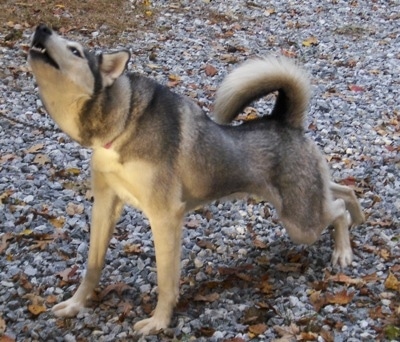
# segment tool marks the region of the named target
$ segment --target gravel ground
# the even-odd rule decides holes
[[[268,1],[214,1],[151,1],[155,25],[138,32],[123,32],[109,44],[109,48],[128,47],[134,53],[130,68],[170,85],[177,92],[190,96],[208,112],[218,83],[235,64],[252,56],[281,53],[297,58],[310,72],[314,91],[308,121],[308,133],[326,154],[335,181],[354,187],[367,217],[366,223],[350,231],[356,259],[346,271],[331,267],[332,240],[328,230],[312,247],[297,246],[290,242],[272,207],[252,200],[212,204],[187,216],[183,241],[181,297],[170,328],[157,336],[141,338],[146,341],[236,341],[259,340],[378,341],[399,340],[400,217],[399,136],[400,105],[399,98],[400,68],[399,1],[382,0],[366,1]],[[156,280],[154,251],[148,220],[138,211],[127,207],[118,224],[107,255],[107,263],[94,300],[77,318],[57,320],[49,310],[55,303],[72,295],[82,277],[88,248],[89,220],[92,202],[89,186],[89,167],[90,151],[82,148],[62,133],[45,113],[26,62],[26,47],[34,28],[19,28],[23,37],[13,46],[0,44],[0,341],[137,341],[132,329],[133,323],[149,315],[156,302]],[[94,32],[70,31],[69,36],[97,48],[101,37],[107,37],[107,26]],[[4,43],[8,30],[2,29],[0,39]],[[268,108],[268,103],[258,103],[256,109]]]

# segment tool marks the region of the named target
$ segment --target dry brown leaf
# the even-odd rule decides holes
[[[47,247],[52,241],[50,240],[40,240],[38,241],[37,241],[29,247],[30,250],[34,250],[37,249],[41,250],[45,250]]]
[[[83,213],[84,209],[84,205],[82,204],[76,204],[72,202],[69,202],[67,205],[66,209],[66,213],[71,216],[78,214],[79,215]]]
[[[76,275],[78,268],[79,270],[78,266],[74,265],[73,267],[65,269],[65,270],[60,272],[55,275],[59,277],[65,282],[68,282]]]
[[[65,217],[61,217],[63,216],[55,218],[50,218],[49,221],[55,228],[62,228],[64,225],[65,221]]]
[[[313,305],[316,312],[319,312],[324,305],[326,305],[326,301],[325,297],[321,295],[321,291],[313,291],[309,297],[311,304]]]
[[[44,312],[46,312],[47,309],[46,308],[44,305],[32,304],[27,306],[29,307],[28,308],[29,312],[35,316],[37,316]]]
[[[311,332],[301,332],[299,336],[297,336],[297,339],[303,341],[316,341],[318,338],[318,334]]]
[[[4,333],[6,329],[6,324],[4,320],[0,314],[0,335],[4,334]]]
[[[394,274],[390,271],[388,276],[386,279],[384,284],[386,289],[393,290],[400,292],[400,282]]]
[[[253,243],[256,248],[263,249],[267,248],[267,244],[257,238],[256,237],[253,241]]]
[[[200,334],[203,336],[208,337],[212,337],[214,335],[215,331],[215,329],[211,327],[201,327],[200,330]]]
[[[205,68],[205,71],[206,75],[211,77],[216,75],[218,72],[218,71],[213,65],[209,64],[207,64]]]
[[[194,297],[194,301],[209,302],[213,302],[219,299],[219,297],[220,297],[218,293],[214,292],[207,295],[204,295],[198,294]]]
[[[0,342],[14,342],[17,341],[13,338],[7,335],[1,335],[0,338]]]
[[[327,303],[334,304],[343,305],[347,304],[351,302],[355,294],[355,292],[347,292],[346,288],[334,294],[328,294],[326,295],[326,299]]]
[[[390,251],[389,251],[386,249],[380,249],[379,252],[379,256],[386,261],[390,259],[391,257]]]
[[[0,157],[0,163],[5,163],[17,157],[15,154],[5,154],[1,156]]]
[[[192,219],[190,220],[185,223],[185,227],[189,229],[195,229],[199,227],[200,223],[197,219]]]
[[[350,285],[360,285],[364,284],[364,280],[360,278],[352,278],[342,273],[334,275],[332,275],[325,279],[327,281],[331,281],[339,283],[342,283]]]
[[[301,269],[303,266],[303,264],[299,263],[290,263],[286,264],[280,264],[276,265],[276,269],[281,272],[289,273],[291,272],[298,273]]]
[[[33,163],[41,165],[45,165],[46,163],[50,163],[50,159],[47,155],[43,154],[37,154],[34,159],[33,162]]]
[[[142,252],[141,245],[139,244],[131,244],[129,245],[125,245],[124,248],[124,252],[127,254],[141,254]]]
[[[249,328],[249,336],[252,338],[254,338],[258,336],[259,335],[263,334],[267,329],[267,325],[263,323],[258,323],[260,324],[250,325]]]
[[[368,283],[372,282],[375,282],[379,280],[379,279],[376,272],[373,273],[368,275],[367,275],[361,278],[366,282]]]
[[[13,238],[13,234],[11,232],[7,232],[2,235],[0,243],[0,254],[4,252],[8,247],[8,241],[12,239]]]
[[[312,36],[308,38],[303,41],[302,44],[303,46],[308,47],[314,46],[318,45],[319,41],[318,40],[315,36]]]
[[[268,283],[268,281],[266,280],[264,281],[262,281],[259,287],[261,292],[268,295],[268,294],[272,294],[274,292],[274,288],[272,284]]]
[[[323,329],[322,331],[321,329],[320,335],[324,340],[326,342],[334,342],[334,333],[331,331]]]
[[[300,333],[300,329],[299,328],[295,323],[291,323],[291,325],[289,326],[275,326],[273,327],[279,336],[284,337],[294,337]]]
[[[362,87],[357,85],[352,84],[348,86],[349,90],[353,91],[354,92],[364,92],[365,90],[366,89]]]
[[[53,295],[50,295],[46,297],[45,302],[48,304],[54,304],[58,302],[58,300],[57,296]]]
[[[103,300],[110,292],[116,292],[119,297],[121,297],[123,292],[131,289],[131,287],[125,283],[121,282],[117,282],[119,283],[112,284],[108,286],[103,290],[102,290],[98,296],[99,300]]]
[[[42,149],[43,149],[44,145],[43,143],[39,143],[41,144],[37,144],[32,146],[25,151],[27,153],[35,153]]]

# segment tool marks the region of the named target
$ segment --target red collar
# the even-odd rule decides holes
[[[112,145],[112,141],[111,141],[107,143],[103,146],[105,149],[110,149]]]

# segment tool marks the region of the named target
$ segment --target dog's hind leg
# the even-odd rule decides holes
[[[86,272],[83,280],[75,294],[69,299],[54,306],[52,310],[57,316],[64,316],[68,317],[76,315],[85,305],[87,300],[89,299],[98,283],[100,278],[108,245],[113,233],[115,224],[120,215],[124,203],[118,198],[112,189],[107,184],[102,174],[98,172],[93,171],[92,180],[93,185],[94,201],[92,212],[92,219],[90,235],[90,243],[88,260]]]
[[[184,205],[179,207],[162,213],[152,213],[155,215],[148,214],[153,234],[155,247],[158,284],[158,301],[152,317],[138,322],[133,327],[139,334],[146,335],[157,332],[162,329],[167,328],[170,322],[174,306],[175,306],[178,299],[179,293],[180,265],[181,243],[182,222],[184,214]]]
[[[350,216],[346,208],[345,201],[340,198],[333,201],[331,205],[332,224],[334,228],[334,237],[335,243],[334,250],[332,256],[332,265],[338,264],[343,268],[347,266],[351,263],[353,257],[353,253],[351,247],[349,232],[350,220]]]
[[[339,198],[343,199],[346,205],[346,208],[349,212],[351,216],[352,224],[357,225],[363,223],[365,219],[360,205],[354,192],[352,189],[346,186],[339,185],[335,183],[331,182],[330,185],[330,189],[332,193],[334,198]]]

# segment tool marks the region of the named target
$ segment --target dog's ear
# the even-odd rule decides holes
[[[102,59],[100,69],[102,76],[104,86],[110,86],[124,71],[130,58],[130,52],[127,50],[122,50],[120,51],[111,53],[107,53],[102,55]]]

